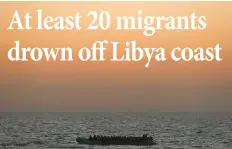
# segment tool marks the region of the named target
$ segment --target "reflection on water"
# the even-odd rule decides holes
[[[232,117],[231,113],[223,113],[217,114],[213,113],[209,114],[203,113],[141,113],[0,113],[0,148],[7,148],[14,149],[18,148],[27,149],[70,148],[74,148],[115,149],[142,148],[146,149],[150,148],[155,149],[181,149],[179,148],[188,149],[232,149]],[[154,146],[146,147],[124,146],[95,146],[91,147],[77,144],[75,140],[76,136],[87,137],[92,134],[115,135],[135,135],[139,136],[145,133],[151,135],[158,144]]]

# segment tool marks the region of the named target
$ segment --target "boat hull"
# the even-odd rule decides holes
[[[137,141],[131,140],[133,141],[125,140],[91,140],[84,138],[77,138],[76,140],[79,144],[94,145],[127,145],[142,146],[155,145],[157,144],[153,141]]]

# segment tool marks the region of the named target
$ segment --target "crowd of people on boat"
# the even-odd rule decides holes
[[[152,141],[153,139],[150,135],[149,137],[146,135],[141,136],[143,137],[139,137],[125,136],[106,136],[100,135],[102,136],[98,135],[93,135],[95,136],[90,136],[89,139],[91,141],[95,140],[104,141],[112,140],[121,141]]]

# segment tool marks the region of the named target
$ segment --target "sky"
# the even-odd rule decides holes
[[[232,37],[231,33],[232,21],[232,2],[118,2],[5,2],[0,2],[0,21],[1,19],[0,31],[0,111],[56,111],[60,112],[67,111],[173,111],[230,111],[232,107],[232,53],[231,49],[232,45],[231,41]],[[85,46],[90,47],[94,41],[98,40],[119,41],[121,44],[127,41],[136,40],[139,46],[144,47],[163,47],[169,51],[175,47],[201,47],[205,48],[214,46],[219,43],[222,48],[221,55],[223,60],[219,62],[197,62],[193,61],[187,62],[176,62],[169,60],[162,62],[152,61],[148,69],[144,67],[144,61],[131,63],[125,62],[113,62],[109,61],[99,62],[82,62],[77,60],[70,62],[48,62],[43,60],[38,62],[11,62],[7,56],[8,50],[13,47],[16,40],[20,40],[21,46],[30,47],[72,47],[75,53],[78,49]],[[36,10],[42,9],[45,15],[50,15],[55,16],[59,15],[64,16],[73,15],[79,12],[84,15],[91,10],[106,10],[110,12],[112,19],[118,15],[136,15],[136,10],[142,10],[144,15],[163,16],[167,16],[190,15],[193,11],[198,15],[206,16],[207,20],[207,29],[200,31],[158,31],[157,34],[151,37],[144,37],[141,31],[125,31],[119,32],[112,28],[107,31],[89,31],[85,30],[57,31],[40,31],[33,29],[29,31],[7,30],[13,15],[13,11],[17,9],[22,15],[31,12],[35,18]],[[91,22],[91,19],[84,19],[81,25],[85,26]],[[112,54],[109,46],[106,52],[106,57]],[[123,45],[119,50],[123,54]],[[112,20],[112,27],[116,23]]]

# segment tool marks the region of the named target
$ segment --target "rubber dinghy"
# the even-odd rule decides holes
[[[152,139],[151,138],[149,139],[144,138],[140,137],[127,137],[129,138],[123,137],[107,138],[107,137],[95,139],[91,139],[79,137],[75,139],[77,140],[76,141],[80,144],[93,145],[130,145],[141,146],[156,145],[157,143]]]

